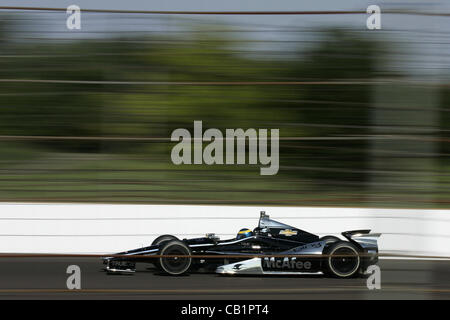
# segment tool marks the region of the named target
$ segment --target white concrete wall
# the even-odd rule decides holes
[[[223,238],[233,237],[239,229],[244,227],[253,228],[257,225],[260,210],[264,210],[272,218],[319,235],[333,234],[338,236],[342,231],[356,229],[370,229],[374,232],[384,233],[378,244],[382,252],[400,251],[410,253],[450,256],[450,210],[363,209],[359,208],[284,207],[217,206],[119,205],[97,204],[77,204],[1,203],[0,208],[0,253],[109,253],[137,247],[149,245],[156,236],[163,234],[173,234],[181,238],[202,236],[206,233],[215,233]]]

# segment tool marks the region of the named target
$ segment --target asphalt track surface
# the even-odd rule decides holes
[[[0,299],[202,299],[319,299],[450,299],[450,261],[396,260],[381,260],[379,264],[381,271],[381,290],[369,290],[366,285],[366,279],[336,279],[319,276],[223,276],[214,274],[196,273],[179,277],[161,275],[149,264],[138,264],[137,272],[132,275],[109,275],[102,271],[103,266],[98,258],[0,258]],[[65,284],[69,275],[66,271],[67,267],[74,264],[81,268],[81,290],[68,290]]]

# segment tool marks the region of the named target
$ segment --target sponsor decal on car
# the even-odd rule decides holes
[[[289,257],[279,258],[274,258],[276,257],[269,258],[267,257],[263,259],[263,268],[268,269],[292,270],[310,270],[312,265],[310,261],[302,261],[298,260],[294,257],[290,258]]]
[[[298,232],[294,230],[288,229],[284,229],[279,232],[280,235],[289,236],[297,235]]]

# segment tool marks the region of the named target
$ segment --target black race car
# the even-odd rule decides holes
[[[272,220],[262,211],[258,226],[253,230],[241,229],[235,239],[221,240],[213,234],[208,234],[203,238],[186,239],[180,240],[172,235],[163,235],[155,239],[151,246],[118,253],[103,259],[107,273],[134,273],[137,262],[153,263],[160,271],[172,275],[181,275],[199,269],[214,271],[220,274],[258,274],[262,275],[277,274],[324,274],[341,278],[348,278],[353,276],[362,275],[368,266],[378,262],[378,249],[377,240],[380,234],[371,234],[369,230],[359,230],[342,232],[342,236],[347,239],[346,241],[334,236],[318,236],[288,225]]]

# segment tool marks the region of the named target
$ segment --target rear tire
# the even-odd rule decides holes
[[[341,241],[341,239],[335,236],[332,236],[328,235],[323,237],[322,237],[318,240],[320,241],[324,241],[327,243],[325,244],[333,243],[339,241]]]
[[[349,242],[341,241],[330,244],[324,253],[328,255],[325,261],[325,272],[334,277],[341,278],[349,278],[354,276],[358,274],[360,267],[361,263],[361,259],[359,255],[359,251],[356,246]]]
[[[192,261],[192,257],[162,257],[158,259],[158,264],[162,271],[166,272],[167,274],[176,276],[181,275],[187,272],[191,265]],[[178,240],[174,240],[162,244],[160,251],[160,255],[172,255],[176,256],[181,255],[191,255],[191,251],[189,247],[183,242]]]

